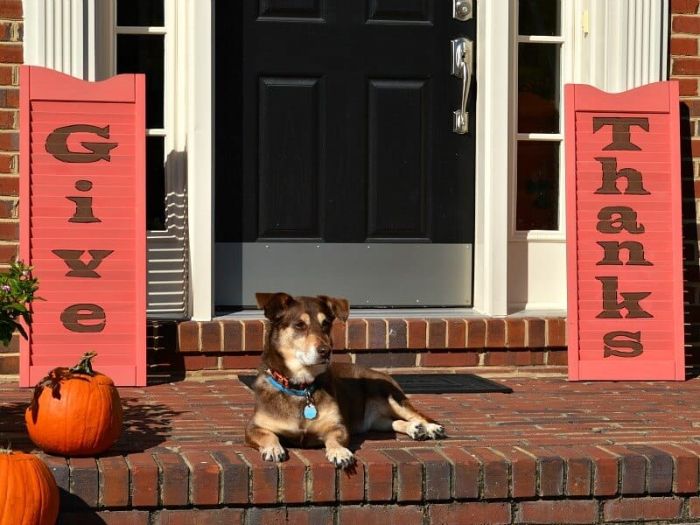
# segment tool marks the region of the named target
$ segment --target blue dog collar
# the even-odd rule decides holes
[[[266,379],[271,386],[284,393],[291,395],[303,397],[307,397],[311,395],[316,389],[316,384],[311,384],[307,389],[296,389],[288,388],[279,383],[275,378],[270,375],[266,375]]]

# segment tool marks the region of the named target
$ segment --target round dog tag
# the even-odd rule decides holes
[[[314,404],[309,404],[307,405],[306,405],[303,411],[304,418],[309,419],[315,419],[317,416],[317,410]]]

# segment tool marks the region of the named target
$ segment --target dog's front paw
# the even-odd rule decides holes
[[[271,461],[278,462],[285,461],[289,458],[287,452],[281,445],[277,444],[269,447],[265,447],[260,449],[260,453],[263,460],[267,461]]]
[[[408,436],[415,440],[420,441],[429,439],[428,432],[426,428],[422,423],[418,422],[412,422],[408,424],[407,432]]]
[[[429,439],[442,439],[446,438],[446,433],[444,427],[441,425],[433,423],[428,423],[424,426]]]
[[[343,469],[347,468],[355,463],[355,458],[352,452],[346,448],[342,447],[335,447],[337,448],[326,449],[326,455],[327,459],[337,467]]]

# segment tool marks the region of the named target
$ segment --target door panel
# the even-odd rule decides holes
[[[357,294],[354,300],[375,306],[414,306],[420,304],[455,306],[470,305],[471,285],[441,299],[429,290],[449,290],[451,279],[470,280],[474,221],[474,134],[458,135],[452,132],[453,113],[461,99],[461,80],[451,76],[450,40],[463,35],[475,40],[475,23],[453,20],[450,2],[425,0],[272,0],[216,1],[217,89],[217,121],[228,125],[217,124],[216,208],[217,268],[217,303],[221,305],[252,305],[251,288],[263,292],[271,283],[256,270],[268,267],[290,293],[332,293],[333,283],[345,282]],[[381,243],[387,251],[402,244],[426,243],[419,251],[424,261],[433,248],[437,258],[448,252],[437,245],[457,245],[449,269],[442,267],[444,286],[427,285],[426,265],[397,248],[407,258],[367,257]],[[367,260],[352,265],[336,264],[335,279],[299,282],[300,273],[308,273],[318,245],[355,258],[364,253]],[[264,258],[272,252],[250,248],[255,243],[295,243],[271,270],[267,260],[253,261],[251,253]],[[396,274],[399,261],[406,281],[377,295],[368,283],[368,272],[380,279]],[[475,129],[475,97],[472,92],[469,109],[470,130]],[[241,280],[237,286],[224,285],[219,268],[227,275],[226,281]],[[226,42],[240,34],[241,42]],[[327,261],[339,259],[324,252]]]

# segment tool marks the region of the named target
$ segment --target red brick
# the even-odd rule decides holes
[[[640,445],[630,445],[628,449],[641,454],[647,459],[647,492],[651,494],[666,494],[671,493],[673,486],[673,470],[674,472],[673,458],[668,454],[652,446]]]
[[[514,448],[506,450],[505,454],[510,461],[511,467],[511,489],[512,497],[520,499],[525,498],[534,498],[537,494],[537,463],[534,457],[520,450]]]
[[[213,321],[209,322],[203,322],[200,326],[201,348],[202,351],[210,352],[221,351],[222,349],[222,331],[220,323]]]
[[[373,349],[387,349],[387,322],[383,319],[367,319],[368,331],[368,348]]]
[[[0,375],[14,375],[19,373],[19,356],[11,355],[0,355]]]
[[[546,319],[546,331],[547,329],[546,344],[547,347],[562,347],[566,346],[566,323],[565,319],[557,318]]]
[[[408,348],[415,349],[427,348],[427,325],[426,321],[417,319],[408,319]]]
[[[538,466],[538,476],[540,481],[539,494],[544,497],[552,497],[564,495],[564,462],[561,457],[553,456],[547,456],[538,458],[537,462]]]
[[[689,15],[672,16],[672,33],[676,34],[681,33],[700,34],[700,17]]]
[[[453,446],[449,446],[442,449],[442,453],[452,464],[452,497],[456,499],[475,499],[479,497],[480,463],[476,458],[462,449]]]
[[[17,219],[17,200],[11,199],[13,200],[0,200],[0,218],[7,219]]]
[[[131,476],[131,503],[133,507],[150,507],[158,505],[159,474],[157,465],[152,455],[147,453],[135,453],[127,455],[126,460],[129,465]]]
[[[156,520],[156,525],[217,525],[221,524],[232,525],[242,525],[244,521],[244,511],[241,509],[230,509],[205,509],[177,510],[163,509],[158,512]]]
[[[325,449],[316,449],[312,450],[297,450],[295,452],[309,468],[308,476],[309,484],[309,488],[307,496],[312,503],[328,503],[335,502],[336,498],[336,467],[327,460],[325,453]]]
[[[603,513],[605,521],[631,521],[672,520],[681,517],[682,499],[675,498],[647,497],[645,498],[627,498],[605,501],[603,504]]]
[[[546,343],[545,338],[545,323],[544,319],[527,319],[527,344],[528,348],[544,348]]]
[[[15,241],[19,239],[19,223],[15,221],[13,222],[0,222],[0,240],[11,241]]]
[[[196,352],[200,351],[199,328],[199,323],[194,321],[179,322],[178,329],[178,350],[181,352]]]
[[[103,507],[127,507],[129,504],[129,468],[123,456],[114,456],[112,457],[103,457],[98,459],[99,481],[99,504]]]
[[[16,129],[15,123],[15,119],[17,112],[13,110],[7,110],[5,111],[0,111],[0,129],[4,130],[11,129]]]
[[[681,445],[665,444],[654,444],[655,447],[668,453],[673,459],[674,466],[673,487],[673,492],[681,494],[694,493],[698,492],[699,472],[699,461],[698,456],[685,449]]]
[[[255,369],[261,364],[261,354],[257,352],[254,353],[250,353],[230,355],[225,355],[221,357],[221,368],[225,370],[240,369]]]
[[[700,0],[671,0],[671,13],[676,14],[689,13],[696,13],[698,10],[698,5]]]
[[[696,518],[700,517],[700,497],[692,497],[688,499],[688,513],[690,518]]]
[[[447,326],[445,321],[441,319],[430,319],[428,322],[428,348],[435,349],[445,348],[447,344]]]
[[[504,458],[490,450],[485,448],[476,448],[471,451],[479,460],[482,465],[482,480],[483,486],[482,499],[504,499],[508,497],[509,493],[509,464]]]
[[[447,347],[453,349],[462,349],[466,347],[466,319],[447,319]]]
[[[591,500],[560,500],[558,501],[525,501],[520,503],[516,516],[516,523],[541,524],[558,524],[562,523],[573,524],[592,524],[597,522],[598,514],[598,508],[597,501]]]
[[[486,323],[486,337],[485,346],[489,348],[501,348],[505,347],[506,339],[506,335],[505,320],[503,319],[489,318]]]
[[[333,349],[346,349],[346,323],[337,319],[333,323],[331,336],[333,343]]]
[[[0,63],[6,63],[21,64],[23,60],[23,49],[21,44],[11,43],[0,43]]]
[[[19,89],[14,87],[8,88],[0,88],[0,108],[6,109],[15,108],[19,108]]]
[[[154,455],[159,468],[159,476],[160,500],[164,506],[181,506],[189,504],[189,469],[179,454],[173,453],[162,452]]]
[[[3,0],[0,3],[0,19],[15,19],[17,20],[22,19],[23,12],[22,9],[22,0]]]
[[[8,86],[13,85],[13,70],[15,66],[2,65],[0,68],[0,85],[4,86]]]
[[[209,453],[205,452],[187,451],[182,454],[182,457],[188,466],[190,471],[189,495],[191,504],[198,505],[215,505],[219,503],[219,496],[220,488],[219,484],[220,472],[219,464],[215,461]]]
[[[244,323],[244,329],[243,350],[248,351],[261,351],[264,346],[264,323],[259,320],[246,320]]]
[[[437,451],[426,448],[412,448],[409,452],[423,464],[424,484],[424,494],[423,499],[426,501],[446,501],[451,499],[451,492],[450,481],[452,476],[451,471],[451,464],[441,455]]]
[[[248,504],[249,472],[248,465],[242,461],[234,451],[227,450],[225,451],[216,451],[212,453],[212,457],[220,465],[221,471],[221,504],[225,505],[238,504]]]
[[[361,502],[364,500],[365,488],[365,465],[361,462],[357,462],[352,468],[338,472],[338,485],[339,501],[344,503]]]
[[[408,346],[407,322],[403,319],[388,319],[388,347],[391,349],[407,348]]]
[[[503,525],[511,523],[511,507],[510,503],[461,502],[450,504],[439,504],[431,505],[429,509],[429,523],[432,525],[470,525],[474,524],[495,525]]]
[[[8,21],[0,21],[0,41],[8,42],[12,40],[12,23]]]
[[[670,41],[670,51],[672,55],[686,55],[695,56],[698,52],[698,45],[697,38],[688,38],[673,36]]]
[[[479,363],[479,354],[473,351],[469,352],[464,350],[458,351],[444,350],[446,351],[435,351],[425,352],[421,354],[421,360],[420,365],[427,367],[464,367],[477,366]]]
[[[566,466],[566,479],[565,494],[568,496],[590,496],[593,478],[592,475],[593,464],[591,459],[583,455],[582,451],[577,448],[573,448],[561,446],[549,447],[553,453],[558,455],[564,459]]]
[[[17,196],[18,194],[19,181],[15,182],[11,185],[8,184],[8,179],[13,179],[15,178],[0,177],[0,195],[8,195]],[[15,157],[14,155],[8,155],[0,154],[0,173],[12,173],[16,172],[16,169],[14,161]]]
[[[364,466],[366,481],[366,500],[369,502],[384,502],[392,500],[394,491],[393,486],[393,473],[394,463],[376,450],[366,449],[357,450],[356,457]]]
[[[646,489],[647,463],[646,458],[640,454],[634,452],[626,447],[615,445],[605,446],[605,449],[617,455],[620,463],[621,489],[621,494],[626,495],[635,495],[645,493]]]
[[[697,76],[700,72],[700,58],[692,57],[677,57],[672,59],[671,75],[692,75]]]
[[[484,348],[486,339],[486,322],[482,319],[469,319],[467,322],[467,348]]]
[[[397,502],[403,503],[408,502],[419,502],[423,500],[423,473],[421,463],[414,457],[405,450],[397,449],[386,449],[381,451],[396,463]]]
[[[277,502],[278,496],[278,471],[276,463],[263,461],[258,450],[244,450],[241,454],[242,457],[250,467],[250,475],[251,479],[250,486],[251,503],[255,505],[272,504]]]
[[[420,506],[408,506],[388,505],[386,506],[370,505],[364,506],[340,506],[338,512],[338,521],[339,525],[368,525],[372,524],[393,525],[399,525],[418,524],[423,522],[423,512]]]
[[[211,370],[219,368],[219,359],[217,356],[213,356],[200,354],[183,354],[182,359],[185,370],[191,371],[202,370]]]
[[[225,321],[221,323],[223,326],[223,350],[226,352],[240,352],[243,348],[243,324],[239,321]]]
[[[524,348],[526,345],[526,323],[525,319],[506,319],[506,337],[505,346],[508,348]]]
[[[70,476],[70,493],[76,497],[81,503],[93,508],[97,507],[99,495],[98,491],[99,487],[98,483],[99,477],[96,460],[93,458],[70,458],[69,462]]]
[[[19,337],[16,332],[12,337],[9,344],[7,345],[0,343],[0,354],[15,353],[20,353],[19,342]]]
[[[618,490],[618,460],[616,456],[597,447],[591,447],[589,448],[584,448],[580,451],[592,460],[593,468],[593,494],[596,496],[612,496],[617,494]]]
[[[698,96],[698,78],[678,78],[679,86],[679,92],[680,96]]]
[[[367,324],[365,319],[350,319],[347,323],[347,348],[349,349],[360,350],[367,349]]]
[[[551,349],[547,351],[547,365],[554,366],[560,365],[562,366],[568,364],[568,354],[567,350],[551,350]]]

